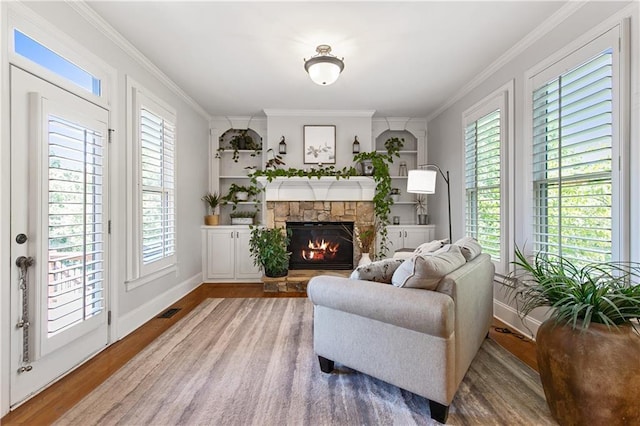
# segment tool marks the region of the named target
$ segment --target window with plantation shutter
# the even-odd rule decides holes
[[[500,208],[500,177],[501,173],[500,124],[500,108],[467,125],[465,131],[465,158],[466,168],[465,177],[466,199],[466,234],[473,237],[482,245],[484,252],[491,254],[492,258],[498,261],[500,260],[501,227]]]
[[[128,240],[127,288],[131,289],[149,282],[177,269],[176,248],[176,197],[175,185],[176,117],[175,111],[132,80],[127,78],[128,103],[131,107],[132,114],[129,118],[132,140],[129,147],[130,169],[129,180],[132,190],[128,198],[129,213],[131,219],[127,230]]]
[[[465,154],[465,234],[476,239],[482,247],[484,252],[490,254],[498,273],[506,273],[508,264],[507,245],[508,226],[505,213],[508,209],[506,173],[507,167],[507,149],[508,135],[506,118],[511,115],[508,110],[511,84],[508,84],[497,92],[470,109],[463,114]]]
[[[173,123],[143,106],[140,111],[141,173],[142,201],[142,264],[146,265],[174,255],[175,251],[175,213],[174,190],[174,153],[175,127]]]
[[[614,188],[616,181],[612,172],[612,162],[617,142],[617,133],[614,115],[616,108],[616,52],[611,48],[599,48],[597,52],[570,67],[563,63],[555,77],[547,71],[544,80],[534,83],[532,94],[532,137],[533,147],[532,158],[534,203],[533,238],[536,250],[566,257],[580,265],[588,263],[612,260],[615,241],[613,234],[615,213],[614,208]]]

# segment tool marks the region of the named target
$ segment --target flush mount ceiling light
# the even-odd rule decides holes
[[[331,47],[328,45],[319,45],[316,49],[317,55],[314,56],[307,60],[305,58],[305,64],[304,66],[310,77],[317,85],[329,85],[335,82],[344,68],[344,64],[343,60],[331,54]]]

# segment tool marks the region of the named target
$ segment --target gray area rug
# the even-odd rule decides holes
[[[321,373],[312,347],[313,305],[305,298],[266,298],[262,299],[208,299],[152,343],[56,422],[61,425],[410,425],[432,425],[438,423],[430,419],[428,400],[338,364],[333,374]],[[535,425],[554,424],[550,417],[537,373],[487,338],[472,364],[451,406],[448,424],[463,425]]]

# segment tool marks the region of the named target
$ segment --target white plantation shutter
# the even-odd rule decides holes
[[[157,261],[175,254],[175,211],[174,188],[174,157],[175,125],[171,122],[143,107],[140,112],[141,169],[142,203],[142,261],[144,265]]]
[[[612,163],[614,138],[613,111],[614,93],[613,50],[607,49],[596,56],[544,83],[533,87],[533,145],[534,241],[536,250],[565,256],[579,263],[611,260],[612,248]]]
[[[502,227],[501,218],[501,110],[497,109],[466,125],[465,132],[465,180],[466,202],[466,235],[474,237],[483,246],[483,251],[490,254],[493,260],[499,262],[501,258],[501,231]]]
[[[100,313],[104,308],[104,268],[103,161],[103,134],[98,130],[89,128],[54,115],[48,115],[48,158],[49,162],[48,189],[48,252],[47,287],[47,336],[50,337],[63,331]]]

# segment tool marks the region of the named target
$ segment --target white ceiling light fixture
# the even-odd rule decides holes
[[[316,50],[317,54],[306,61],[304,66],[310,77],[317,85],[329,85],[335,82],[344,68],[343,58],[341,59],[331,54],[331,47],[325,44],[317,46]]]

